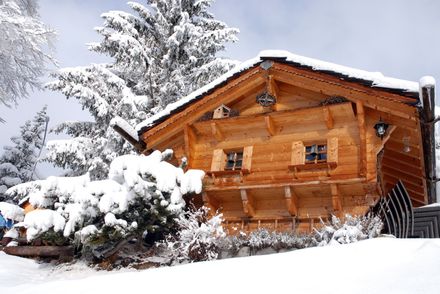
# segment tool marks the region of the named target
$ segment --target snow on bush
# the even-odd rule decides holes
[[[222,226],[223,219],[221,214],[217,214],[210,218],[208,216],[208,208],[202,207],[197,210],[193,208],[181,215],[176,219],[178,232],[174,235],[170,234],[159,246],[165,249],[170,256],[173,262],[179,263],[203,261],[217,259],[219,251],[218,245],[226,235]]]
[[[72,242],[75,238],[82,243],[102,244],[110,240],[115,241],[120,240],[130,235],[144,236],[150,233],[166,233],[174,227],[174,219],[181,214],[185,206],[182,196],[187,193],[200,191],[203,172],[190,170],[185,173],[180,169],[163,160],[164,156],[159,150],[148,156],[140,155],[127,155],[116,158],[111,164],[108,179],[97,181],[91,181],[88,174],[78,177],[50,177],[46,180],[40,180],[11,188],[6,192],[12,196],[23,193],[20,197],[28,197],[31,204],[38,208],[45,208],[37,220],[42,222],[41,226],[36,225],[37,219],[31,223],[25,220],[24,224],[31,233],[27,235],[30,241],[52,228],[57,232],[62,230],[64,238]],[[65,221],[61,224],[60,218],[53,215],[61,216]],[[51,226],[52,220],[57,222]]]
[[[13,204],[4,202],[0,202],[0,210],[3,215],[6,219],[10,219],[14,221],[22,221],[24,217],[24,210],[18,206]]]
[[[28,241],[30,241],[34,239],[43,233],[47,232],[51,229],[55,232],[61,232],[65,225],[65,218],[59,213],[55,211],[47,209],[38,209],[40,210],[35,210],[28,213],[26,215],[23,222],[16,225],[25,227],[27,229],[26,234]]]
[[[354,216],[346,215],[344,221],[334,216],[332,218],[330,224],[324,226],[320,229],[316,231],[315,237],[320,247],[328,244],[346,244],[355,242],[361,240],[378,237],[383,227],[383,223],[379,217],[370,215],[364,216]]]
[[[271,248],[277,251],[281,249],[301,249],[309,247],[352,243],[361,240],[379,237],[383,224],[379,217],[369,215],[365,216],[354,216],[346,215],[343,220],[333,216],[330,223],[323,223],[323,226],[310,234],[299,235],[294,232],[284,232],[270,231],[264,228],[248,233],[240,232],[236,235],[232,235],[225,238],[218,245],[221,250],[229,251],[233,255],[239,251],[242,247],[249,247],[252,252],[267,248]]]

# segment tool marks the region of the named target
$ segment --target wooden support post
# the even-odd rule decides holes
[[[190,125],[186,125],[184,128],[184,141],[185,147],[184,145],[185,151],[185,156],[187,157],[188,167],[189,168],[191,164],[193,158],[192,153],[192,149],[191,149],[193,145],[196,141],[196,136],[194,130]]]
[[[268,76],[269,82],[269,94],[273,96],[277,99],[278,99],[279,88],[272,74]]]
[[[331,192],[333,209],[334,209],[335,213],[339,218],[342,211],[342,202],[341,197],[337,184],[331,184]]]
[[[367,154],[366,149],[367,145],[366,134],[366,126],[365,115],[364,106],[362,102],[358,101],[357,103],[356,101],[357,116],[359,132],[360,139],[359,150],[359,175],[361,176],[365,176],[367,171],[366,172],[367,166]]]
[[[275,97],[276,101],[278,101],[279,92],[279,88],[273,76],[274,75],[269,75],[268,78],[268,92],[271,96]],[[277,103],[276,103],[270,107],[272,111],[276,111]]]
[[[334,126],[334,122],[333,117],[329,108],[327,107],[323,107],[323,111],[324,117],[325,122],[328,129],[332,129]]]
[[[253,217],[255,214],[255,207],[254,200],[252,196],[248,194],[246,190],[242,189],[243,190],[240,190],[244,213],[249,217]]]
[[[265,121],[266,129],[270,136],[274,136],[276,133],[276,129],[273,120],[270,116],[265,116]]]
[[[285,192],[285,198],[287,209],[292,217],[297,215],[298,202],[296,194],[294,192],[290,186],[287,186],[284,188]]]
[[[213,196],[209,196],[208,193],[204,192],[202,192],[202,198],[204,205],[210,209],[209,214],[211,215],[215,215],[220,206],[220,205],[217,199],[216,200]]]
[[[215,122],[212,122],[211,124],[211,128],[212,134],[215,138],[218,141],[222,141],[224,140],[224,136],[219,128]]]

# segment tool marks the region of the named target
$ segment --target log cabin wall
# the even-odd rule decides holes
[[[212,92],[185,109],[145,132],[142,137],[150,149],[163,150],[169,148],[174,149],[176,165],[181,157],[188,157],[189,168],[202,169],[207,173],[204,184],[203,203],[214,211],[221,210],[229,227],[250,230],[262,227],[273,229],[307,231],[322,219],[327,219],[332,213],[341,216],[347,213],[362,215],[400,179],[406,184],[414,203],[423,203],[426,199],[426,188],[423,181],[424,171],[419,122],[415,108],[404,104],[409,98],[373,91],[369,88],[352,84],[321,74],[310,72],[287,65],[275,63],[269,71],[257,66]],[[276,103],[268,108],[256,103],[256,95],[266,91],[276,98]],[[307,164],[307,154],[312,145],[323,150],[326,159]],[[382,140],[376,134],[374,126],[381,119],[391,126]],[[210,113],[225,106],[237,115],[214,119]],[[230,156],[232,160],[232,169],[226,165]],[[239,168],[234,168],[238,157],[240,164]]]

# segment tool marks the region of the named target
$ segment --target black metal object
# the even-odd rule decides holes
[[[381,117],[380,119],[374,126],[375,131],[376,129],[376,136],[380,138],[382,140],[384,136],[389,125],[381,120],[383,119]]]
[[[262,106],[265,107],[269,107],[275,104],[276,104],[276,98],[268,93],[267,91],[256,96],[256,102]]]
[[[406,238],[414,236],[414,212],[410,197],[402,182],[399,180],[395,187],[389,192],[387,196],[380,199],[372,210],[374,214],[380,216],[384,223],[383,233],[391,234],[399,238]]]
[[[427,206],[423,207],[415,208],[414,211],[415,222],[414,227],[414,232],[413,236],[420,238],[440,238],[440,206]]]
[[[372,213],[380,217],[384,223],[383,233],[391,234],[399,238],[440,238],[440,205],[433,205],[415,208],[413,208],[409,195],[401,181],[399,181],[394,188],[390,191],[386,197],[382,197],[372,209]]]

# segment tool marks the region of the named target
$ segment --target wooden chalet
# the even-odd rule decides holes
[[[139,150],[146,153],[156,150],[174,149],[176,165],[185,156],[188,160],[188,168],[205,170],[203,194],[194,196],[195,202],[223,212],[227,226],[247,230],[265,227],[270,229],[307,231],[321,219],[326,220],[332,215],[363,215],[393,188],[400,179],[408,192],[413,206],[417,207],[435,201],[435,164],[432,159],[433,105],[423,108],[419,96],[419,83],[387,78],[378,73],[367,72],[298,56],[284,51],[266,51],[206,86],[168,107],[137,127],[139,137],[131,140]],[[421,91],[427,101],[433,101],[433,85],[427,84]]]

